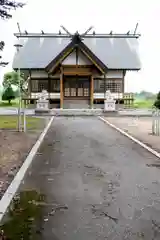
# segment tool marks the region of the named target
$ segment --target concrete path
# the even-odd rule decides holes
[[[152,116],[152,110],[150,109],[122,109],[124,110],[119,110],[119,115],[122,116]],[[4,115],[6,114],[10,115],[14,115],[18,113],[18,109],[13,107],[9,108],[8,107],[6,108],[1,107],[0,110],[0,115]],[[25,109],[26,114],[29,115],[34,115],[35,111],[34,109]],[[57,108],[58,112],[60,111]]]
[[[1,107],[0,110],[0,115],[16,115],[18,112],[18,108],[13,108],[15,107],[7,108],[9,107],[5,108]],[[25,113],[28,115],[33,115],[35,112],[35,110],[33,109],[25,109]],[[23,109],[22,110],[23,112]]]
[[[160,173],[159,169],[153,166],[158,160],[142,148],[117,132],[112,129],[96,118],[82,118],[59,118],[55,119],[50,130],[35,159],[22,186],[22,190],[28,188],[39,190],[46,195],[47,203],[45,207],[43,219],[41,220],[42,232],[42,239],[49,240],[120,240],[124,239],[131,240],[156,240],[160,239]]]
[[[119,114],[122,116],[126,116],[124,115],[131,116],[143,116],[141,117],[146,116],[152,116],[152,111],[154,110],[150,109],[121,109],[123,110],[119,110]]]

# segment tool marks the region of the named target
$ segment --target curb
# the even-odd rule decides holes
[[[9,206],[20,185],[25,175],[38,150],[40,146],[44,139],[44,138],[48,131],[51,125],[54,118],[55,117],[52,117],[42,133],[32,148],[23,164],[14,178],[0,201],[0,223]]]
[[[138,144],[149,152],[153,154],[155,156],[160,159],[160,153],[156,151],[142,142],[137,139],[131,135],[127,133],[121,129],[117,127],[113,124],[108,121],[102,117],[99,117],[100,121],[101,120],[117,131],[119,132],[133,141]]]

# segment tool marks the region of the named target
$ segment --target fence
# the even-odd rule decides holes
[[[134,101],[134,94],[132,93],[124,93],[123,95],[124,107],[128,108],[129,107],[133,107]]]
[[[160,110],[153,110],[152,115],[152,134],[158,136],[160,136]]]
[[[22,132],[26,132],[26,115],[25,110],[18,112],[18,131]]]

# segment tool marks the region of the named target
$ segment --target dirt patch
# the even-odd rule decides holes
[[[122,129],[126,132],[130,134],[150,147],[159,152],[160,152],[160,136],[156,136],[152,135],[152,118],[150,117],[123,117],[119,118],[111,117],[105,119],[107,120],[111,123]]]
[[[26,133],[22,132],[18,132],[13,130],[0,130],[0,198],[2,197],[5,191],[13,179],[19,169],[23,163],[29,152],[39,136],[45,126],[45,120],[42,120],[42,123],[38,129],[34,130],[27,131]]]

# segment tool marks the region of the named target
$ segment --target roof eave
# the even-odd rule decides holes
[[[43,70],[44,72],[45,68],[46,67],[42,68],[34,68],[36,67],[32,68],[23,68],[13,67],[13,70],[17,71],[19,68],[21,71],[25,70],[29,71],[30,70],[41,70],[42,71]]]
[[[108,70],[119,70],[132,71],[138,71],[142,69],[140,68],[108,68]]]

